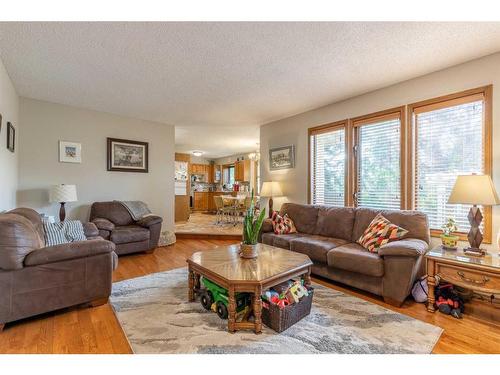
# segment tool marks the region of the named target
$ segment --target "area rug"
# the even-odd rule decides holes
[[[187,267],[132,279],[113,284],[111,302],[134,353],[269,353],[288,353],[292,354],[309,353],[352,353],[363,354],[412,353],[430,353],[442,333],[442,329],[353,296],[316,284],[311,314],[287,330],[279,334],[264,326],[263,334],[257,335],[250,331],[239,331],[234,334],[227,333],[227,320],[221,320],[215,313],[205,310],[199,302],[187,302]]]

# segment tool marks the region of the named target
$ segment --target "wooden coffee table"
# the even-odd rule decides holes
[[[200,277],[203,276],[228,290],[229,299],[228,308],[228,332],[233,332],[243,329],[253,329],[256,333],[260,333],[262,329],[261,313],[262,309],[261,295],[264,290],[293,278],[303,277],[305,284],[309,285],[311,281],[310,276],[312,263],[308,256],[290,251],[259,243],[259,256],[254,259],[242,259],[239,255],[239,245],[235,244],[206,251],[194,253],[187,261],[189,272],[188,280],[189,284],[189,301],[195,301],[195,293],[200,292]],[[253,293],[252,306],[254,321],[252,322],[245,318],[241,322],[236,322],[236,300],[234,295],[239,292],[246,292]]]

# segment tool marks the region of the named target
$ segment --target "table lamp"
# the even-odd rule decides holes
[[[500,204],[500,200],[496,192],[492,181],[490,175],[466,175],[458,176],[449,198],[448,201],[449,204],[473,204],[469,212],[468,219],[471,227],[467,237],[470,245],[471,246],[463,250],[473,255],[485,255],[485,250],[479,248],[484,237],[479,228],[483,218],[481,211],[477,205],[488,206]]]
[[[278,197],[283,196],[283,194],[279,182],[273,181],[269,181],[271,182],[265,182],[263,183],[260,195],[262,197],[269,197],[269,217],[271,217],[273,212],[273,197]]]
[[[49,195],[49,202],[59,202],[61,206],[60,208],[59,215],[60,220],[62,223],[65,219],[66,214],[65,211],[65,203],[77,201],[77,194],[75,185],[69,185],[62,184],[58,185],[54,185],[50,188]]]

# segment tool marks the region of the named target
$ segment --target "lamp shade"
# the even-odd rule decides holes
[[[462,175],[457,177],[457,179],[448,200],[448,203],[453,204],[466,204],[490,206],[500,204],[500,200],[497,194],[490,176],[488,175]]]
[[[75,185],[69,185],[62,184],[58,185],[54,185],[50,188],[49,197],[49,202],[72,202],[77,201],[77,194]]]
[[[273,181],[269,182],[265,182],[263,183],[261,191],[260,196],[265,197],[278,197],[283,196],[283,194],[279,182]]]

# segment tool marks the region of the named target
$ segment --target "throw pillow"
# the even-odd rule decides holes
[[[63,222],[52,223],[45,221],[43,223],[45,238],[45,246],[52,246],[61,244],[66,243],[78,241],[82,241],[86,240],[82,223],[76,220],[66,220]]]
[[[392,223],[379,213],[372,221],[357,242],[369,251],[376,253],[380,247],[390,242],[398,240],[408,233],[409,231]]]
[[[294,224],[291,218],[290,218],[287,213],[282,216],[276,211],[274,211],[271,218],[273,226],[274,233],[279,235],[280,234],[285,234],[296,233],[296,229]]]

